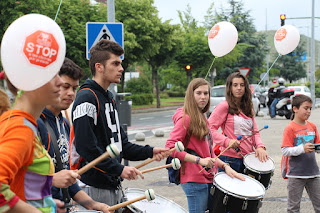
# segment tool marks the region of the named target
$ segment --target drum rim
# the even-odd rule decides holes
[[[246,197],[242,195],[236,194],[225,189],[221,188],[221,186],[217,185],[219,184],[215,182],[215,177],[213,180],[213,185],[223,192],[225,193],[233,196],[243,200],[256,200],[263,199],[266,191],[265,187],[260,182],[253,178],[247,175],[243,174],[241,174],[245,176],[245,178],[248,178],[255,181],[257,183],[262,187],[264,193],[262,195],[258,196],[250,196]],[[218,176],[219,175],[224,174],[228,175],[224,172],[218,172],[214,177]]]
[[[179,207],[179,208],[185,212],[189,212],[186,210],[180,205],[173,201],[169,199],[164,197],[164,196],[157,194],[155,194],[156,199],[158,197],[160,197],[165,200],[170,202],[170,203],[174,204]],[[144,195],[145,190],[144,190],[140,188],[125,188],[124,193],[125,196],[126,194],[126,192],[132,190],[141,191]],[[131,205],[127,205],[129,206],[133,205],[134,206],[133,204],[129,204]]]
[[[273,164],[273,168],[271,170],[265,171],[259,171],[251,167],[245,162],[245,158],[250,155],[255,154],[255,152],[253,152],[246,154],[243,158],[243,163],[247,169],[248,169],[254,172],[261,174],[268,174],[274,172],[275,168],[275,164],[274,160],[270,157],[269,156],[269,160],[271,160]]]

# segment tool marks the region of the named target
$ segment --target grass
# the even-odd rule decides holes
[[[182,106],[184,101],[184,97],[168,97],[170,98],[160,99],[160,107],[172,106],[176,106],[178,105]],[[138,109],[151,108],[155,108],[157,102],[155,98],[153,101],[153,104],[145,105],[132,105],[132,109]]]

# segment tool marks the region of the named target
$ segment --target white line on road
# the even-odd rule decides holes
[[[143,118],[138,119],[140,120],[147,120],[155,118],[153,117],[147,117]]]

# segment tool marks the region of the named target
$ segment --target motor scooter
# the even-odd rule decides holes
[[[279,100],[276,106],[276,115],[283,116],[284,116],[288,119],[292,118],[291,117],[292,112],[291,97],[293,94],[294,96],[294,89],[289,89],[285,87],[283,88],[279,88],[277,89],[281,91],[275,92],[274,93],[274,88],[270,88],[268,92],[268,99],[269,99],[267,104],[268,106],[270,118],[271,116],[271,105],[274,99],[276,98],[280,99]]]

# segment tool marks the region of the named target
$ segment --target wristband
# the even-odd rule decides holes
[[[228,163],[224,163],[222,169],[224,169],[225,171],[226,166],[230,166],[230,164]]]
[[[196,164],[199,164],[200,158],[201,157],[197,157],[195,161]]]

